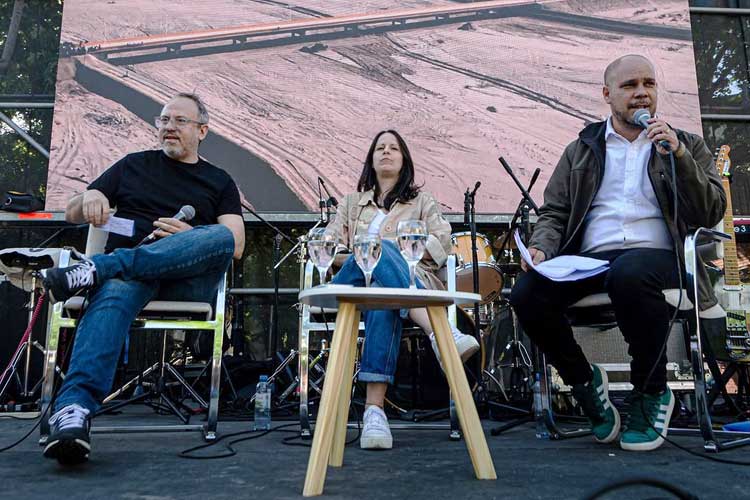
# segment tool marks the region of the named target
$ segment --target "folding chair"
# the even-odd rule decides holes
[[[206,441],[215,440],[218,417],[219,395],[225,314],[226,274],[221,281],[214,304],[195,302],[165,301],[155,300],[148,303],[139,314],[133,324],[134,328],[145,330],[161,330],[165,336],[167,330],[185,330],[213,332],[213,348],[211,360],[211,378],[208,404],[196,394],[198,403],[208,411],[206,424],[158,425],[118,426],[92,426],[92,433],[121,432],[153,432],[202,430]],[[61,329],[76,328],[80,316],[85,310],[84,297],[75,296],[63,303],[59,302],[49,309],[41,409],[43,415],[49,416],[57,368],[57,354]],[[89,226],[86,248],[86,256],[92,256],[103,251],[108,233],[93,226]],[[43,417],[40,426],[40,444],[45,444],[49,432],[48,419]],[[73,250],[65,249],[60,254],[59,267],[69,266]]]
[[[687,346],[691,344],[700,333],[700,323],[719,320],[723,322],[726,313],[717,305],[701,312],[693,305],[697,297],[697,291],[691,299],[690,289],[691,269],[694,276],[696,267],[691,267],[691,262],[699,253],[703,260],[714,260],[722,256],[722,246],[714,239],[699,246],[695,246],[695,239],[690,235],[685,241],[685,251],[686,259],[685,268],[688,278],[683,289],[666,289],[662,291],[666,301],[673,309],[679,308],[675,323],[681,327],[684,338],[684,357],[688,358]],[[597,293],[585,297],[570,306],[568,310],[572,326],[591,328],[602,331],[617,327],[611,300],[607,293]],[[552,392],[549,377],[549,369],[544,355],[540,353],[538,364],[540,368],[540,388],[542,399],[542,417],[552,439],[563,439],[579,437],[590,434],[590,429],[586,428],[564,430],[557,425],[551,402]],[[695,373],[695,361],[691,361],[691,372],[681,377],[689,379],[668,384],[676,384],[679,388],[694,391],[698,407],[700,400],[705,399],[705,384],[701,384],[703,373]],[[629,371],[629,365],[621,363],[599,363],[607,371]],[[701,228],[694,234],[724,235],[718,231]],[[691,319],[691,313],[694,309],[699,324],[697,329]],[[667,366],[678,373],[684,367],[671,363]],[[676,434],[688,433],[688,429],[669,429]]]

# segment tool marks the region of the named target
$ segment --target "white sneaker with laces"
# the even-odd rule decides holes
[[[360,440],[360,445],[361,449],[392,449],[392,437],[386,416],[383,410],[379,406],[371,405],[366,408],[363,419],[363,428]]]
[[[452,327],[452,335],[462,362],[466,362],[470,357],[478,351],[480,347],[478,341],[471,335],[464,334],[454,327]],[[442,368],[442,361],[440,357],[440,353],[434,333],[430,333],[430,339],[432,348]]]

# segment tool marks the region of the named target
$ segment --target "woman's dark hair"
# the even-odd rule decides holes
[[[357,187],[357,191],[362,192],[374,189],[376,205],[380,194],[375,170],[373,164],[373,156],[378,141],[381,136],[387,133],[392,134],[397,140],[403,159],[402,167],[397,182],[391,191],[388,193],[383,201],[383,205],[386,210],[390,210],[391,206],[397,201],[404,202],[408,201],[414,198],[418,195],[420,187],[414,184],[414,167],[411,155],[407,146],[403,138],[394,130],[384,130],[377,133],[369,149]]]

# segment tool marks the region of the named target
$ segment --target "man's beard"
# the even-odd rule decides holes
[[[167,156],[173,159],[177,159],[182,158],[185,154],[185,148],[180,144],[174,145],[166,144],[162,144],[162,148]]]
[[[637,129],[641,129],[641,126],[635,122],[633,118],[635,111],[629,114],[627,113],[616,112],[614,113],[617,117],[620,122],[624,124],[630,128]]]

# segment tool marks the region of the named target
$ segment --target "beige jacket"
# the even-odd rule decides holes
[[[437,275],[438,270],[444,266],[451,249],[451,225],[442,215],[437,203],[431,194],[420,192],[415,198],[405,203],[395,202],[382,223],[379,231],[381,238],[396,242],[398,222],[405,220],[424,220],[429,235],[424,256],[417,266],[416,273],[428,289],[443,289],[444,285]],[[335,217],[328,225],[327,232],[335,234],[339,242],[351,249],[355,234],[366,234],[371,223],[377,214],[378,208],[374,201],[374,190],[351,193],[340,203]]]

